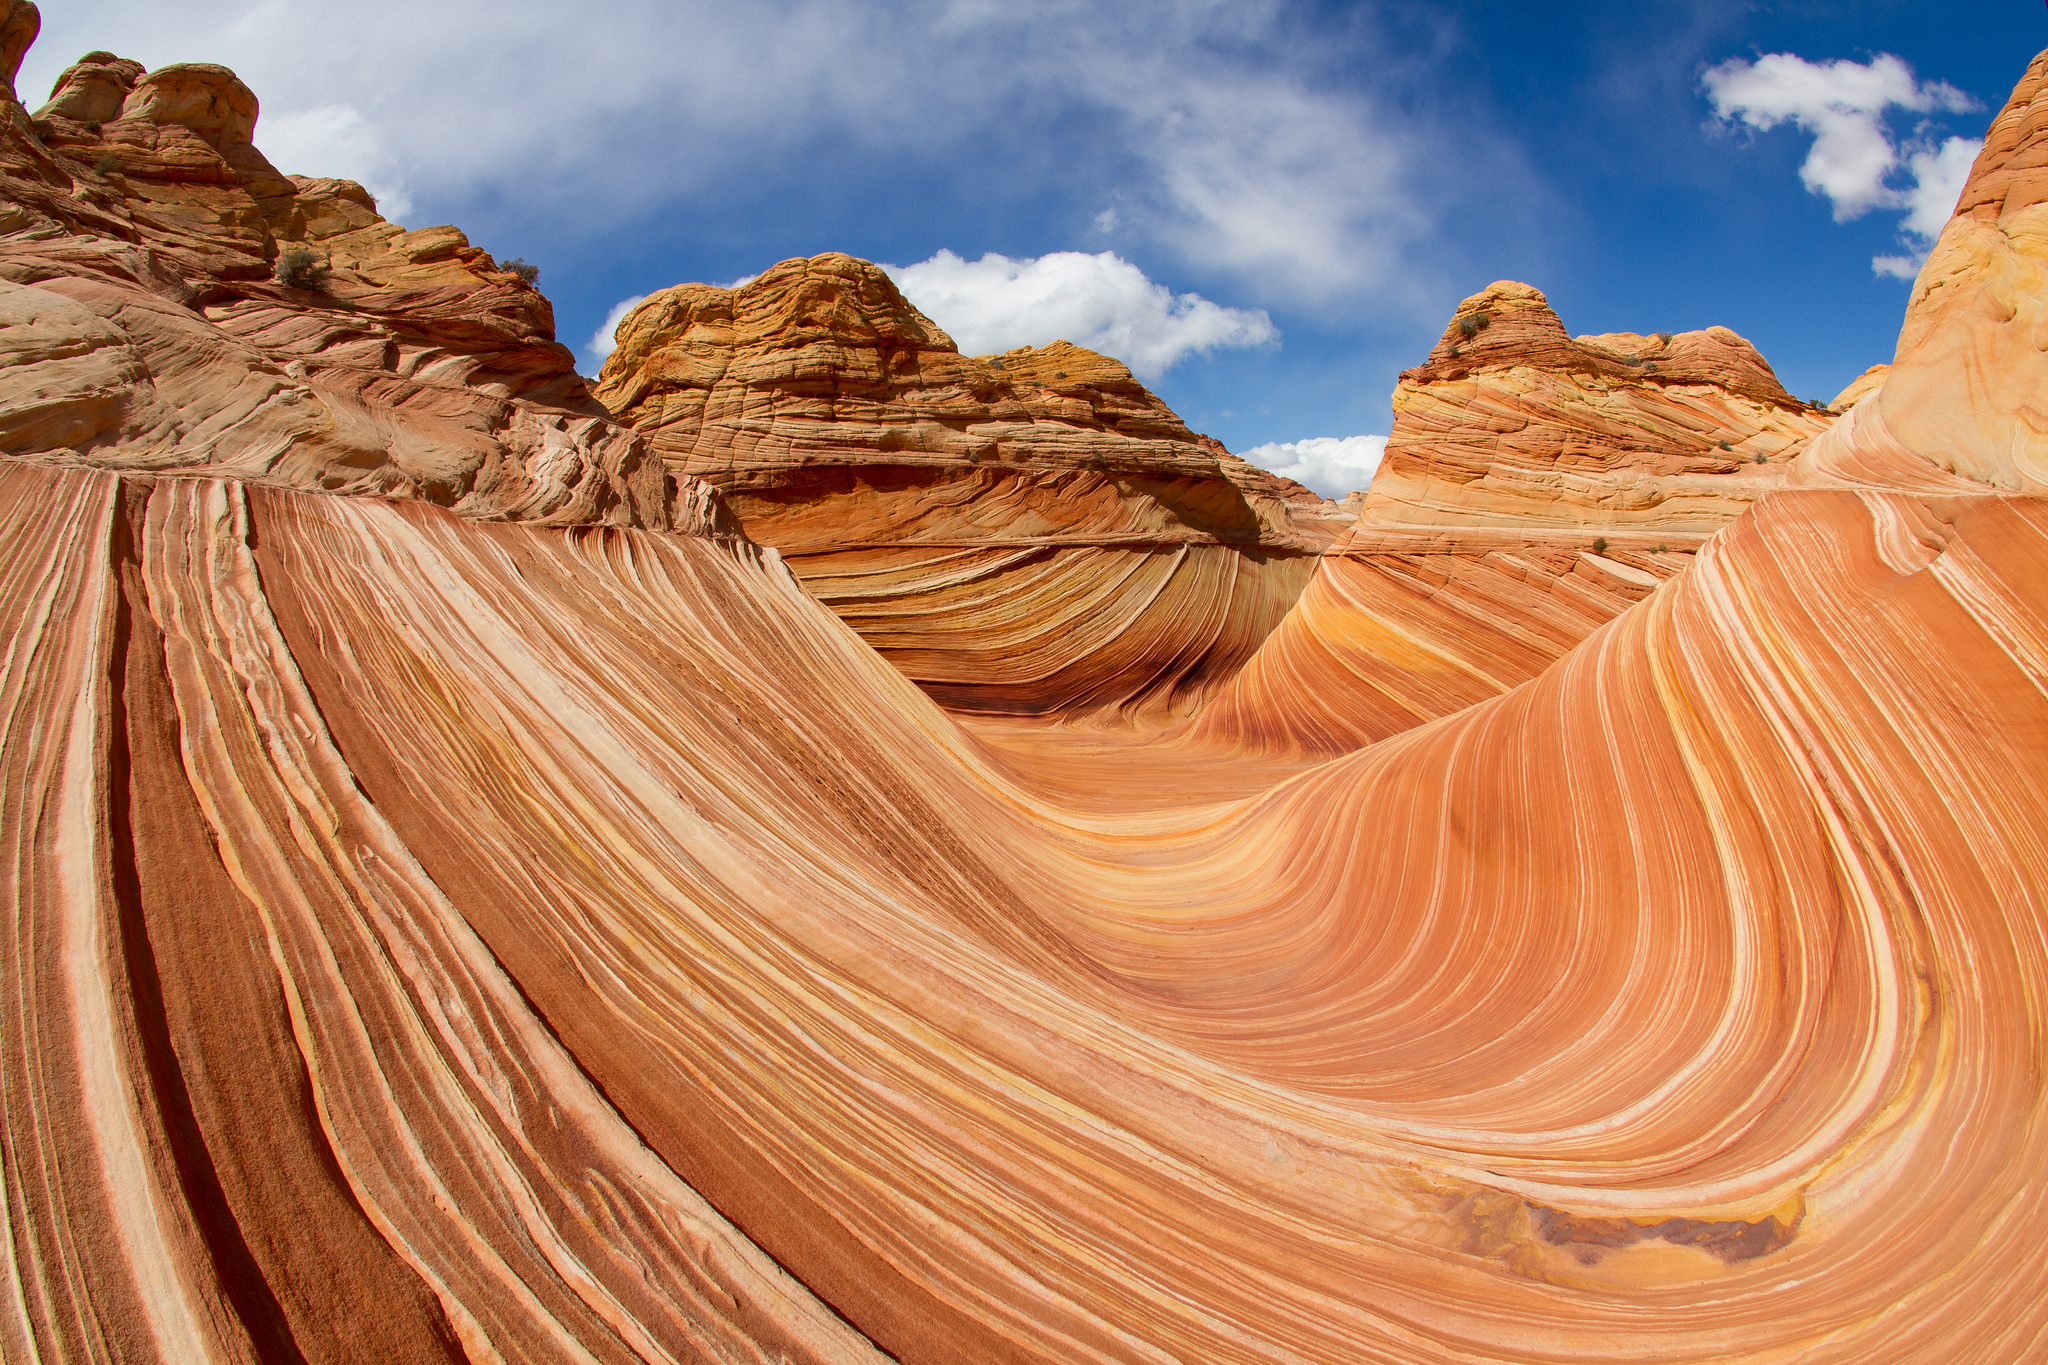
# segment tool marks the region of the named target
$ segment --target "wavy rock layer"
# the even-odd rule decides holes
[[[976,711],[1134,722],[1188,713],[1249,657],[1308,581],[1311,556],[1333,540],[1346,520],[1334,506],[1193,434],[1119,362],[1066,343],[968,358],[873,265],[839,253],[783,262],[737,290],[685,284],[653,295],[621,322],[596,395],[643,434],[672,470],[718,487],[750,538],[779,550],[796,573],[867,641],[951,706]]]
[[[1686,573],[1524,686],[1232,806],[1091,814],[1010,777],[776,569],[741,547],[624,531],[478,527],[421,506],[20,469],[9,476],[10,638],[7,828],[17,831],[11,1000],[33,1027],[6,1057],[17,1341],[80,1346],[80,1318],[152,1333],[163,1359],[245,1358],[242,1335],[343,1350],[349,1307],[374,1300],[387,1358],[558,1358],[575,1343],[602,1359],[868,1349],[781,1274],[817,1291],[870,1340],[907,1359],[1613,1359],[2020,1360],[2048,1324],[2048,1274],[2031,1254],[2046,1132],[2025,1002],[2048,986],[2039,922],[2048,896],[2048,608],[2036,569],[2048,541],[2040,502],[1817,491],[1778,495],[1714,541]],[[1100,790],[1134,777],[1105,760]]]
[[[1499,694],[1530,679],[1680,569],[1704,540],[1782,483],[1797,454],[1832,421],[1832,413],[1792,399],[1751,344],[1723,327],[1677,334],[1570,337],[1539,290],[1500,281],[1462,303],[1426,364],[1403,373],[1394,395],[1395,427],[1355,525],[1327,553],[1299,605],[1196,727],[1203,738],[1312,755],[1344,752]]]
[[[0,827],[13,859],[0,918],[0,1355],[10,1361],[950,1361],[2023,1363],[2048,1345],[2048,1038],[2048,502],[2028,483],[2026,409],[1977,411],[1930,448],[1899,396],[1947,366],[2028,373],[2043,238],[2008,199],[1942,239],[1889,377],[1753,497],[1747,471],[1657,470],[1693,507],[1601,509],[1598,483],[1467,530],[1427,509],[1376,523],[1472,561],[1432,593],[1398,580],[1364,530],[1305,595],[1289,634],[1341,664],[1371,656],[1387,739],[1317,762],[1273,738],[961,725],[748,539],[617,524],[538,525],[483,504],[319,493],[280,476],[135,469],[127,444],[39,448],[0,467]],[[1527,652],[1473,681],[1416,647],[1488,594],[1529,613]],[[1567,596],[1571,578],[1635,565],[1632,537],[1690,536],[1626,607]],[[1606,515],[1620,551],[1509,572],[1496,535],[1570,551]],[[1672,403],[1758,402],[1734,365]],[[2000,176],[2027,140],[1998,134],[1977,175]],[[1279,737],[1299,699],[1262,663]],[[202,72],[222,124],[241,117],[234,88]],[[0,0],[0,40],[13,44],[32,9]],[[1343,633],[1371,613],[1391,623],[1376,646]]]

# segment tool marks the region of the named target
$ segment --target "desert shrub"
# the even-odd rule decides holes
[[[1593,543],[1593,549],[1595,553],[1603,555],[1607,553],[1609,546],[1609,542],[1607,538],[1603,536],[1595,539]]]
[[[1754,462],[1760,465],[1768,462],[1768,457],[1764,452],[1758,451],[1754,457]]]
[[[1659,542],[1654,548],[1654,552],[1659,554],[1668,553],[1668,547],[1666,543]]]
[[[1719,449],[1726,451],[1732,451],[1733,448],[1731,443],[1725,439],[1716,442]]]
[[[88,121],[83,126],[88,133],[96,137],[101,134],[102,124],[97,121]]]
[[[304,290],[316,290],[320,288],[329,272],[330,266],[317,253],[303,246],[292,246],[279,253],[273,274],[276,282],[287,287]]]
[[[110,153],[102,156],[97,160],[94,167],[95,173],[104,177],[121,171],[122,164],[119,158]]]
[[[500,263],[499,269],[514,275],[530,286],[536,284],[540,271],[539,267],[526,261],[522,258],[510,258]]]
[[[1064,371],[1055,371],[1055,378],[1064,379],[1068,377],[1068,372]]]
[[[1674,334],[1668,331],[1665,331],[1654,334],[1657,340],[1661,343],[1667,346],[1671,343]]]
[[[1464,338],[1471,339],[1490,326],[1491,321],[1490,314],[1483,312],[1460,318],[1456,328]]]

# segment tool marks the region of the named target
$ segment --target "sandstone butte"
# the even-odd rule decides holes
[[[1914,290],[1891,367],[1839,417],[1788,399],[1750,348],[1727,333],[1569,339],[1533,289],[1503,283],[1476,295],[1397,395],[1397,438],[1353,525],[1320,542],[1329,513],[1189,439],[1104,360],[1055,360],[1082,393],[921,340],[768,346],[777,301],[859,310],[875,277],[840,257],[781,266],[754,292],[669,296],[704,327],[630,351],[604,392],[663,371],[614,415],[576,380],[540,297],[447,229],[398,230],[352,185],[279,176],[248,143],[257,101],[221,67],[140,68],[93,53],[38,112],[1,101],[0,372],[0,821],[14,872],[0,888],[1,1359],[143,1361],[2025,1362],[2048,1344],[2048,783],[2048,426],[2035,409],[2048,367],[2048,53],[2027,70]],[[1297,560],[1301,597],[1230,676],[1148,700],[1120,662],[1092,694],[972,671],[1031,592],[955,611],[927,556],[942,540],[990,584],[981,555],[1028,554],[1061,612],[1066,553],[1215,561],[1184,589],[1191,654],[1220,649],[1216,619],[1267,610],[1260,558]],[[827,581],[837,558],[901,596],[906,645]],[[0,0],[0,55],[10,78],[38,23],[31,5]],[[906,367],[806,393],[775,350],[805,364]],[[330,264],[317,289],[278,285],[274,265],[296,245]],[[1144,623],[1141,654],[1172,638],[1171,612]]]
[[[1300,594],[1323,551],[1350,521],[1336,506],[1193,433],[1117,360],[1065,343],[968,358],[875,265],[837,253],[783,262],[736,290],[692,283],[657,292],[622,320],[595,394],[635,427],[672,472],[716,486],[751,540],[774,548],[814,595],[940,702],[963,710],[1123,725],[1187,715],[1246,662]]]

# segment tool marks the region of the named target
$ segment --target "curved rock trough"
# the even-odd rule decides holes
[[[73,67],[42,111],[1,105],[0,824],[13,862],[0,917],[0,1359],[138,1361],[2021,1362],[2048,1350],[2048,574],[2048,466],[2029,396],[2043,386],[2045,53],[2018,87],[1915,291],[1896,360],[1840,414],[1796,402],[1731,332],[1570,338],[1535,289],[1503,283],[1473,296],[1399,391],[1387,465],[1351,512],[1254,470],[1189,432],[1115,362],[1070,348],[964,358],[865,262],[789,261],[736,292],[684,285],[643,305],[593,396],[553,340],[546,300],[447,228],[398,229],[352,184],[279,176],[248,143],[257,101],[221,67],[141,68],[102,52]],[[0,0],[8,74],[35,31],[33,6]],[[325,268],[281,283],[291,249]]]

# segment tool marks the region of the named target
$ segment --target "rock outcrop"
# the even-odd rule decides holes
[[[218,449],[87,420],[0,457],[0,1063],[0,1359],[139,1362],[1206,1362],[2022,1365],[2048,1340],[2048,1096],[2040,1063],[2048,980],[2048,515],[2018,381],[2041,363],[2030,322],[2048,241],[2013,204],[1943,236],[1886,382],[1781,467],[1814,415],[1774,399],[1732,340],[1671,341],[1700,368],[1682,381],[1634,374],[1630,338],[1544,343],[1553,359],[1411,380],[1399,457],[1334,568],[1360,577],[1359,609],[1299,615],[1412,715],[1376,743],[1312,761],[1255,735],[1016,728],[1005,745],[976,738],[746,537],[662,531],[625,495],[527,516],[472,485],[427,497],[422,411],[579,412],[522,288],[460,252],[412,263],[351,191],[156,178],[114,210],[82,203],[69,159],[11,105],[4,262],[75,313],[31,299],[35,358],[4,371],[0,430],[106,392],[142,412],[156,384],[184,384],[176,421],[222,432]],[[1442,623],[1505,580],[1513,542],[1532,593],[1570,586],[1544,555],[1582,553],[1650,580],[1465,706],[1427,699]],[[344,469],[309,435],[299,464],[253,462],[244,389],[297,362],[327,413],[368,413],[391,442]],[[336,274],[392,336],[438,338],[432,373],[396,375],[353,347],[325,293],[266,284],[279,241],[335,242]],[[1463,568],[1391,616],[1395,535]],[[1715,412],[1768,461],[1759,475],[1674,438]],[[1504,340],[1551,335],[1531,296],[1494,294]],[[331,203],[343,230],[281,239],[270,214]],[[63,367],[125,344],[150,359],[85,386]],[[1971,184],[2015,182],[2021,137],[1999,133]],[[1276,716],[1330,677],[1263,672]],[[1566,448],[1610,451],[1620,497],[1579,476]],[[586,453],[647,440],[591,414]],[[1498,427],[1500,473],[1473,472],[1473,442]],[[202,167],[194,129],[145,144]],[[1922,424],[1912,392],[1936,395],[1958,422]],[[505,445],[501,478],[544,481]],[[33,8],[0,0],[9,44]],[[1984,408],[1939,387],[1959,366]],[[1187,546],[1253,557],[1257,540]]]
[[[133,470],[210,472],[284,486],[426,499],[469,515],[555,522],[668,526],[673,492],[657,459],[590,400],[554,330],[547,300],[448,227],[408,232],[378,216],[371,198],[353,182],[282,176],[251,143],[258,100],[228,69],[197,63],[156,70],[97,51],[69,69],[32,123],[17,105],[0,125],[0,170],[9,186],[0,214],[0,451],[11,457]],[[686,523],[712,500],[693,486],[683,500]],[[16,3],[7,22],[15,32],[34,7]]]
[[[1194,434],[1119,362],[1064,342],[984,357],[964,357],[945,333],[911,306],[879,267],[839,253],[783,262],[736,290],[690,283],[655,293],[621,322],[596,395],[644,436],[674,472],[717,487],[750,537],[777,549],[813,592],[886,656],[948,705],[987,712],[1131,722],[1189,713],[1246,659],[1299,593],[1318,554],[1348,521],[1333,505]]]
[[[1784,482],[1798,453],[1835,419],[1789,395],[1752,345],[1730,330],[1570,337],[1541,292],[1503,280],[1461,303],[1425,365],[1403,372],[1393,397],[1395,420],[1386,453],[1348,534],[1327,552],[1296,609],[1197,724],[1202,736],[1311,755],[1344,752],[1499,694],[1529,680],[1683,567],[1701,543]]]
[[[2036,57],[2009,103],[1994,120],[1956,211],[1934,246],[1914,286],[1893,364],[1874,400],[1866,400],[1857,412],[1857,435],[1830,446],[1827,462],[1849,477],[1892,481],[1903,468],[1924,479],[1924,459],[1974,485],[2031,493],[2048,490],[2048,416],[2040,397],[2048,383],[2048,354],[2022,340],[2048,325],[2048,269],[2038,243],[2048,228],[2048,60]],[[1901,460],[1885,453],[1894,443],[1911,457]],[[1840,468],[1852,446],[1857,469]]]

